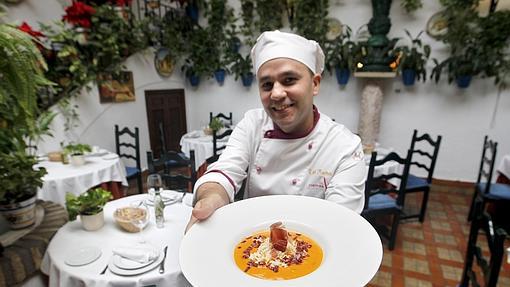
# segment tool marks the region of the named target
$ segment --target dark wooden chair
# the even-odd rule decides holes
[[[129,129],[130,128],[125,127],[121,130],[119,130],[119,126],[115,124],[115,139],[116,153],[121,157],[133,162],[135,165],[126,165],[126,176],[127,180],[134,178],[136,178],[137,182],[138,193],[143,193],[142,170],[141,171],[140,154],[139,131],[138,127],[135,127],[134,132]]]
[[[185,157],[180,153],[173,151],[169,151],[161,154],[159,158],[154,158],[152,151],[147,152],[148,169],[150,174],[155,173],[160,174],[164,183],[167,188],[182,192],[187,192],[191,190],[196,181],[197,177],[195,166],[195,161],[194,150],[190,150],[190,158]],[[175,166],[179,166],[178,170]]]
[[[210,118],[209,122],[211,122],[214,117],[215,117],[223,121],[226,126],[230,126],[233,125],[233,116],[231,111],[228,116],[222,113],[216,114],[218,115],[213,115],[212,111],[211,113],[210,111]]]
[[[489,202],[493,203],[494,208],[497,208],[499,202],[501,203],[510,201],[510,185],[499,183],[492,183],[492,176],[494,172],[494,166],[496,158],[498,143],[485,136],[484,141],[481,160],[472,200],[468,216],[469,221],[473,219],[475,215],[474,208],[476,200],[480,201],[482,205],[482,209],[485,210],[485,205]],[[494,218],[496,221],[505,219]]]
[[[225,139],[232,134],[233,130],[231,129],[227,129],[220,134],[219,135],[217,131],[213,131],[213,156],[219,156],[219,152],[226,148],[226,141],[222,140]],[[223,144],[218,144],[221,143]]]
[[[411,156],[411,151],[409,150],[406,158],[401,158],[396,152],[391,152],[382,159],[377,160],[377,152],[372,152],[365,188],[365,201],[364,208],[361,214],[364,217],[377,229],[381,236],[385,237],[389,240],[388,249],[393,250],[395,245],[399,223],[405,199],[405,185],[408,176]],[[378,176],[374,175],[375,168],[391,161],[395,161],[403,166],[402,173],[397,173],[385,174]],[[386,227],[376,223],[381,220],[381,215],[391,215],[392,217],[390,230],[388,231]],[[396,187],[387,181],[394,178],[400,180],[400,185]]]
[[[424,221],[433,175],[437,159],[440,145],[442,137],[439,135],[435,140],[427,133],[418,136],[418,132],[415,128],[413,135],[410,148],[412,155],[410,166],[410,171],[405,188],[405,193],[413,193],[422,192],[423,194],[420,211],[409,215],[408,210],[404,207],[404,213],[400,219],[418,218],[420,222]],[[420,169],[424,171],[427,177],[420,177],[413,174],[412,172]]]
[[[480,197],[477,197],[472,208],[472,218],[463,271],[459,287],[480,286],[472,264],[477,263],[483,279],[483,286],[488,287],[496,287],[504,256],[504,243],[509,231],[499,226],[497,222],[493,221],[490,215],[484,211],[484,204]],[[480,234],[482,239],[486,238],[486,244],[489,250],[489,253],[482,252],[481,244],[477,244]],[[471,285],[469,284],[471,280]]]

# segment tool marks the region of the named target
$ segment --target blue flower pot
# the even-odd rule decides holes
[[[243,86],[248,87],[250,87],[253,81],[254,76],[253,73],[248,73],[250,74],[245,74],[241,75],[242,82]]]
[[[226,73],[225,69],[219,69],[214,72],[214,76],[216,80],[220,85],[221,87],[224,83]]]
[[[410,86],[414,85],[416,76],[416,71],[412,69],[404,69],[402,72],[402,79],[405,86]]]
[[[241,45],[241,42],[239,38],[235,37],[234,39],[233,37],[230,43],[230,48],[233,53],[238,53],[240,49]]]
[[[461,75],[463,76],[458,76],[456,79],[457,86],[460,88],[467,88],[470,84],[470,83],[472,76],[470,75]]]
[[[335,68],[335,73],[338,84],[342,85],[346,85],[348,82],[350,75],[350,73],[349,69],[343,68],[337,68],[339,67]]]
[[[191,86],[196,87],[199,85],[200,81],[200,77],[196,75],[192,75],[188,77],[189,83],[190,81]]]
[[[198,22],[199,14],[199,10],[197,5],[193,4],[188,4],[185,9],[186,13],[187,16],[190,17],[193,22]]]

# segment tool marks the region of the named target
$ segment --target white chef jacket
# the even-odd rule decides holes
[[[344,126],[333,121],[328,117],[322,114],[314,107],[314,128],[306,135],[292,135],[286,134],[275,125],[263,109],[256,109],[246,112],[245,116],[236,126],[227,143],[226,148],[217,161],[209,166],[206,173],[196,181],[194,192],[202,184],[206,182],[216,182],[223,186],[227,192],[231,202],[241,186],[244,179],[247,179],[244,194],[244,198],[268,195],[284,194],[309,196],[320,198],[335,202],[360,213],[364,204],[364,187],[366,175],[366,167],[360,138],[352,133]]]

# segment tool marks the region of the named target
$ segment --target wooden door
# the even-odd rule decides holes
[[[167,150],[180,151],[180,139],[187,131],[185,107],[185,98],[183,89],[174,89],[170,90],[149,90],[145,91],[146,106],[151,149],[157,158],[162,151]]]

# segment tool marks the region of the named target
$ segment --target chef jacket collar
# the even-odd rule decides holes
[[[296,133],[286,133],[282,130],[273,121],[273,125],[274,129],[273,130],[269,130],[264,133],[264,137],[266,138],[281,139],[295,139],[302,138],[308,135],[312,132],[320,118],[320,114],[317,109],[315,105],[313,107],[313,115],[314,117],[313,126],[309,131]]]

